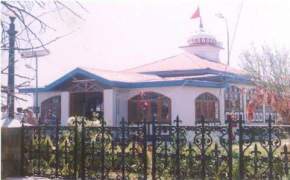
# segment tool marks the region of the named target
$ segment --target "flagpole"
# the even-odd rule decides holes
[[[202,18],[199,6],[198,9],[199,9],[200,23],[200,31],[203,31],[203,27]]]
[[[203,31],[203,27],[202,18],[200,15],[200,31]]]
[[[194,19],[199,18],[200,20],[199,24],[200,23],[199,25],[200,31],[203,31],[203,27],[202,18],[200,14],[200,10],[198,6],[196,10],[194,13],[191,17],[191,19]]]
[[[230,49],[230,42],[229,31],[228,22],[226,17],[219,13],[220,14],[216,14],[217,17],[224,20],[226,28],[227,44],[227,64],[229,67],[230,63],[230,52],[231,54]]]

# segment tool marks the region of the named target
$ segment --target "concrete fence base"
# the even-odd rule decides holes
[[[1,128],[1,175],[2,179],[6,178],[7,179],[6,177],[19,177],[20,175],[21,155],[21,128]]]

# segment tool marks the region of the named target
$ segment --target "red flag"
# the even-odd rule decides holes
[[[200,17],[200,13],[199,6],[191,17],[191,19],[199,18]]]

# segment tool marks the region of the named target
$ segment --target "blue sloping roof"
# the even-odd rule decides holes
[[[226,87],[228,83],[234,83],[232,82],[243,83],[249,83],[249,80],[245,79],[241,77],[232,75],[225,76],[224,81],[220,82],[216,82],[216,80],[212,79],[168,79],[150,75],[144,75],[136,73],[132,74],[128,74],[121,72],[100,71],[100,73],[97,71],[91,72],[87,70],[80,68],[76,68],[50,84],[42,88],[38,88],[38,92],[45,92],[54,91],[58,89],[62,85],[76,76],[82,76],[90,79],[94,79],[102,85],[106,89],[115,87],[120,88],[135,88],[158,87],[181,86],[205,87],[214,88],[219,88]],[[27,88],[23,89],[19,89],[21,93],[33,93],[35,90],[35,88]],[[129,78],[131,80],[124,81]],[[119,76],[124,76],[121,78],[117,76]]]

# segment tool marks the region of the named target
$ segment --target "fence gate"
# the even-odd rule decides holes
[[[290,155],[286,145],[282,145],[281,139],[288,137],[282,134],[283,128],[272,125],[271,116],[267,126],[244,126],[241,115],[239,120],[235,121],[228,115],[226,126],[210,125],[202,119],[201,123],[195,126],[182,126],[181,120],[177,117],[173,125],[161,125],[153,118],[149,134],[148,122],[130,125],[123,118],[119,127],[108,127],[103,120],[98,127],[88,127],[86,119],[74,118],[73,126],[31,126],[25,127],[23,123],[21,130],[22,136],[21,145],[22,149],[21,158],[22,175],[29,176],[42,176],[51,178],[86,179],[179,179],[273,179],[289,178],[289,170],[288,163]]]

